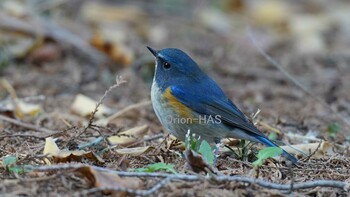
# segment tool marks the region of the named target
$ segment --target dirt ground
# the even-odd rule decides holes
[[[188,167],[184,158],[160,124],[149,102],[155,60],[146,45],[159,49],[171,47],[183,49],[220,85],[227,95],[249,117],[260,108],[257,127],[267,135],[274,135],[278,140],[291,145],[303,145],[305,154],[297,156],[302,162],[297,166],[289,166],[282,160],[269,160],[256,170],[251,164],[256,158],[252,156],[242,160],[227,152],[220,154],[217,165],[218,170],[225,175],[250,177],[280,184],[301,183],[308,181],[323,180],[350,182],[350,37],[350,5],[345,1],[259,1],[255,0],[243,1],[236,0],[214,1],[126,1],[6,0],[0,3],[0,93],[0,157],[2,161],[0,187],[1,196],[77,196],[132,195],[88,190],[99,186],[84,171],[68,169],[14,173],[4,163],[5,158],[11,156],[16,158],[16,166],[48,166],[48,159],[51,164],[75,162],[122,171],[145,167],[149,164],[160,162],[172,164],[178,173],[195,174]],[[253,184],[229,181],[217,182],[204,179],[199,181],[171,180],[149,196],[349,196],[347,189],[321,186],[290,191],[269,188]],[[87,104],[80,104],[77,111],[71,107],[79,93],[94,100],[91,112],[104,94],[115,82],[117,76],[121,76],[126,82],[109,91],[103,102],[108,115],[121,112],[116,118],[110,119],[105,126],[95,126],[96,122],[107,117],[98,115],[89,120],[89,114],[81,114]],[[79,149],[93,154],[74,157],[61,155],[62,159],[45,154],[44,149],[48,143],[47,138],[52,136],[59,150],[77,151],[84,143],[90,142],[102,136],[103,141]],[[146,129],[130,143],[121,143],[113,146],[105,139],[144,124]],[[141,177],[137,189],[146,190],[159,181],[159,177]],[[150,151],[145,151],[139,154],[124,154],[115,150],[135,147],[149,147]],[[311,146],[322,141],[327,143],[315,150]],[[268,60],[259,51],[259,47],[273,59]],[[263,147],[256,144],[252,151]],[[19,108],[19,102],[25,107]]]

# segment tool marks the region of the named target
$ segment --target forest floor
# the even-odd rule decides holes
[[[5,196],[35,196],[112,195],[123,196],[148,194],[154,196],[281,196],[289,195],[304,196],[348,196],[350,173],[350,58],[349,19],[350,7],[346,1],[326,1],[293,3],[286,1],[223,1],[219,3],[208,1],[194,1],[190,3],[166,1],[132,1],[113,3],[106,1],[67,1],[63,0],[41,1],[15,1],[7,0],[0,3],[0,156],[2,163],[0,170],[0,193]],[[194,174],[182,154],[183,147],[163,129],[153,111],[150,101],[150,91],[154,69],[154,58],[145,46],[160,49],[170,47],[183,49],[220,85],[226,94],[249,117],[261,110],[255,119],[257,127],[269,137],[296,147],[290,150],[300,159],[300,164],[291,166],[282,159],[270,159],[256,169],[252,164],[256,159],[256,150],[264,147],[256,143],[248,152],[235,154],[222,148],[216,167],[219,173],[212,177],[247,177],[250,181],[209,179],[202,171],[197,179],[190,180]],[[174,165],[175,175],[185,175],[181,178],[169,176],[164,182],[166,175],[132,175],[132,171],[159,162]],[[280,184],[276,187],[257,183],[256,180]],[[100,105],[92,119],[90,115],[99,101]],[[233,140],[230,145],[236,150],[239,142]],[[122,171],[131,174],[118,176],[112,173]],[[330,180],[329,185],[320,185],[320,180]],[[299,186],[308,181],[312,185],[304,188]],[[126,192],[119,188],[130,188]]]

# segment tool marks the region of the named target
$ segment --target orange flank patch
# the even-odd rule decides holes
[[[164,91],[163,98],[167,100],[169,106],[173,108],[175,112],[179,115],[180,118],[192,119],[194,118],[190,108],[189,108],[183,104],[178,100],[177,100],[175,96],[173,96],[171,92],[171,88],[169,87]]]

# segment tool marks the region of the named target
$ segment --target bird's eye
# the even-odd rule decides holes
[[[166,69],[170,69],[171,66],[168,62],[164,62],[163,65],[164,68]]]

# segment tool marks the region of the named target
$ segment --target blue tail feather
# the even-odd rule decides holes
[[[257,139],[262,143],[267,146],[272,147],[279,147],[279,146],[267,138],[263,136],[256,136]],[[297,159],[293,156],[284,150],[282,149],[283,151],[282,156],[286,157],[288,159],[294,164],[298,163],[298,159]]]

